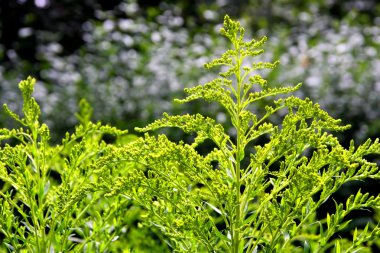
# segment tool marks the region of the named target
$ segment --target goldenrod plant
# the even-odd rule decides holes
[[[342,203],[335,200],[335,209],[323,217],[317,216],[317,210],[347,182],[380,178],[380,172],[376,163],[367,160],[366,156],[380,154],[379,140],[369,141],[357,146],[353,142],[346,150],[332,133],[349,129],[310,100],[288,95],[301,87],[273,87],[259,74],[262,70],[275,68],[279,62],[251,62],[251,58],[261,55],[267,38],[244,41],[244,28],[226,15],[221,33],[230,41],[230,48],[220,57],[206,64],[206,68],[223,67],[219,77],[203,85],[185,89],[187,97],[177,102],[185,103],[200,99],[221,104],[234,131],[228,133],[217,120],[197,114],[172,115],[164,114],[163,118],[137,130],[146,134],[123,141],[127,132],[89,122],[89,105],[83,101],[78,118],[81,123],[73,134],[67,134],[61,145],[54,147],[48,145],[49,134],[47,126],[38,122],[39,109],[31,94],[34,78],[19,83],[24,96],[24,119],[18,116],[5,107],[9,115],[24,125],[24,129],[1,129],[1,138],[16,140],[1,147],[0,177],[2,181],[0,227],[5,247],[14,252],[120,252],[123,247],[120,238],[128,236],[125,230],[131,205],[141,208],[141,232],[145,227],[157,232],[156,244],[163,243],[162,252],[368,252],[372,244],[377,242],[380,232],[377,222],[369,223],[363,228],[353,228],[351,238],[340,237],[339,233],[350,226],[349,213],[359,209],[380,210],[380,196],[372,196],[359,190]],[[165,134],[156,134],[155,130],[172,126],[194,136],[191,142],[170,140]],[[104,133],[116,135],[116,143],[106,143],[102,138]],[[284,116],[279,124],[271,123],[271,116],[279,112]],[[255,113],[255,106],[266,104],[264,114]],[[55,183],[51,172],[57,174]]]
[[[378,237],[379,231],[377,224],[368,224],[363,231],[355,230],[352,241],[334,237],[337,232],[345,228],[349,222],[346,218],[351,211],[364,208],[379,209],[380,196],[370,196],[359,191],[348,198],[346,203],[336,203],[336,210],[322,219],[317,219],[316,210],[346,182],[371,178],[378,179],[380,175],[377,165],[366,160],[363,156],[380,153],[379,140],[367,142],[356,148],[353,142],[348,150],[342,147],[332,132],[345,130],[350,126],[343,126],[310,100],[284,95],[293,92],[301,86],[273,88],[261,75],[257,74],[257,70],[275,68],[278,63],[259,62],[249,63],[249,59],[263,53],[262,47],[267,39],[244,41],[244,30],[239,23],[226,16],[221,32],[230,42],[231,48],[220,57],[206,64],[206,68],[223,66],[220,77],[205,84],[184,90],[189,95],[179,102],[184,103],[199,99],[219,103],[225,110],[235,131],[235,135],[230,135],[213,119],[197,115],[172,116],[165,114],[163,118],[139,130],[146,133],[163,127],[175,127],[196,135],[192,143],[172,142],[164,135],[153,136],[148,134],[126,147],[117,148],[111,155],[138,162],[148,168],[146,173],[137,170],[129,177],[117,178],[111,195],[126,194],[148,210],[147,223],[157,227],[170,239],[170,246],[177,252],[324,252],[336,247],[336,251],[352,252],[372,242]],[[266,113],[260,116],[253,113],[252,107],[269,97],[277,97],[265,107]],[[216,147],[205,155],[198,154],[197,149],[205,140],[211,140]],[[284,109],[287,113],[279,125],[270,124],[270,115]]]
[[[119,196],[112,198],[102,198],[103,194],[102,181],[107,172],[103,170],[100,176],[93,164],[107,149],[108,144],[102,140],[104,134],[117,136],[126,134],[126,132],[104,125],[92,123],[90,119],[92,109],[84,99],[80,103],[80,112],[76,115],[80,123],[72,134],[67,133],[61,144],[54,146],[49,145],[50,134],[47,125],[39,123],[40,109],[32,95],[36,80],[30,77],[26,80],[20,82],[19,87],[22,92],[24,103],[22,112],[25,116],[21,117],[4,105],[4,110],[23,127],[18,129],[0,129],[0,138],[2,145],[0,151],[0,225],[1,241],[0,252],[77,252],[81,251],[92,252],[104,252],[113,248],[115,252],[122,252],[112,242],[118,240],[135,218],[135,210],[129,210],[130,200]],[[109,175],[113,173],[110,168]],[[113,178],[108,175],[108,179]]]

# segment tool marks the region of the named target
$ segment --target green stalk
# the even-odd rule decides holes
[[[35,166],[36,171],[37,189],[37,200],[35,203],[32,199],[31,201],[35,206],[35,210],[37,213],[33,212],[31,216],[34,216],[34,220],[36,229],[36,240],[41,239],[39,244],[37,248],[38,252],[46,251],[45,244],[45,236],[43,222],[44,221],[40,219],[43,217],[43,212],[41,209],[43,205],[42,201],[40,194],[40,190],[43,184],[44,176],[40,166],[40,160],[38,144],[38,133],[36,128],[38,125],[30,123],[30,127],[32,132],[33,143],[32,141],[32,158],[31,156],[32,162],[32,166]]]
[[[236,57],[237,69],[236,73],[235,73],[237,81],[237,102],[236,113],[237,117],[236,120],[237,140],[236,164],[235,179],[236,189],[235,187],[236,192],[235,215],[235,220],[233,223],[233,253],[238,253],[242,252],[242,247],[243,243],[241,240],[241,226],[242,222],[241,221],[242,217],[241,210],[241,195],[240,191],[241,185],[241,164],[242,154],[244,154],[244,146],[242,143],[244,137],[244,133],[241,133],[241,129],[240,114],[242,109],[241,104],[242,104],[241,97],[241,90],[242,84],[241,69],[240,69],[242,62],[243,58],[239,53],[238,56]],[[238,43],[234,43],[235,49],[239,52],[239,47]]]

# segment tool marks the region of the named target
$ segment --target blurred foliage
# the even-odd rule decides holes
[[[175,111],[179,108],[168,101],[184,87],[209,80],[213,77],[206,76],[201,66],[208,60],[206,56],[219,53],[225,42],[216,39],[215,35],[220,26],[221,17],[226,13],[239,18],[256,38],[265,34],[271,37],[270,46],[272,54],[266,54],[268,60],[281,59],[281,68],[267,77],[271,83],[303,82],[304,86],[298,95],[311,97],[334,115],[354,125],[347,134],[358,140],[377,136],[380,114],[377,110],[380,100],[376,94],[380,89],[380,76],[379,46],[380,38],[379,19],[380,4],[374,0],[358,1],[291,1],[283,0],[261,1],[250,0],[184,1],[148,1],[127,0],[99,1],[89,0],[82,2],[68,0],[60,1],[38,0],[1,1],[0,80],[0,99],[16,110],[19,99],[15,83],[29,74],[36,76],[43,83],[37,91],[36,96],[44,109],[45,118],[55,133],[62,133],[75,124],[74,113],[79,100],[84,96],[94,105],[95,118],[124,127],[140,126],[154,119],[164,111]],[[225,116],[211,104],[208,112],[217,114],[222,124]],[[199,111],[199,105],[195,104],[185,110]],[[342,136],[343,140],[350,139]]]

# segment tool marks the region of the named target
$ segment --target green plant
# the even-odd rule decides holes
[[[343,203],[336,202],[335,209],[324,217],[317,217],[317,209],[343,185],[350,181],[380,178],[380,172],[376,164],[365,159],[367,155],[380,153],[379,141],[368,141],[356,148],[353,142],[346,150],[330,132],[346,130],[349,126],[343,126],[310,100],[285,95],[296,90],[301,86],[271,88],[262,76],[254,73],[258,70],[275,68],[278,63],[259,62],[247,65],[249,58],[261,55],[266,38],[244,42],[244,30],[239,23],[226,16],[221,32],[231,43],[231,47],[221,57],[206,64],[206,68],[223,66],[220,77],[205,84],[186,89],[188,96],[179,102],[184,103],[199,99],[219,103],[224,109],[235,132],[227,135],[222,125],[212,119],[199,114],[171,116],[165,113],[163,118],[137,130],[146,134],[137,138],[111,127],[90,122],[91,109],[85,101],[81,102],[81,109],[77,116],[80,122],[73,134],[67,134],[61,144],[54,147],[48,145],[49,133],[47,126],[38,122],[39,107],[31,95],[35,80],[31,78],[19,84],[24,98],[23,119],[5,107],[8,114],[23,125],[23,129],[1,129],[0,140],[11,139],[16,142],[4,144],[0,151],[0,178],[3,183],[0,193],[0,230],[4,238],[3,243],[8,250],[19,252],[81,251],[96,252],[118,252],[130,246],[127,233],[123,232],[130,222],[129,217],[135,215],[133,208],[141,207],[142,221],[136,233],[154,232],[157,236],[156,244],[165,242],[173,252],[344,252],[368,251],[370,245],[379,238],[380,230],[377,224],[369,223],[365,228],[352,230],[352,240],[340,238],[338,233],[347,228],[350,223],[348,216],[353,210],[362,209],[380,210],[380,196],[372,196],[359,190]],[[147,133],[165,127],[176,127],[187,133],[196,135],[191,143],[170,141],[163,133],[156,136]],[[281,110],[287,113],[279,125],[270,124],[270,116]],[[268,102],[263,115],[251,113],[257,101]],[[104,134],[116,135],[116,143],[105,143]],[[166,245],[155,246],[154,252],[169,252]],[[266,101],[273,96],[280,97],[272,101]]]
[[[89,252],[104,252],[108,251],[121,252],[131,245],[143,248],[155,243],[146,236],[144,244],[139,237],[143,235],[136,235],[133,224],[138,220],[141,212],[139,208],[132,205],[131,200],[122,196],[116,196],[112,198],[103,198],[105,181],[124,173],[109,167],[108,171],[104,170],[100,171],[93,165],[103,154],[107,154],[110,145],[119,145],[106,143],[104,136],[119,136],[119,142],[128,142],[132,136],[125,131],[90,121],[92,109],[84,99],[80,103],[80,110],[76,115],[80,123],[72,134],[67,133],[61,144],[54,146],[49,145],[50,134],[47,125],[39,122],[40,108],[32,96],[35,80],[30,77],[26,80],[19,83],[19,87],[24,98],[23,112],[25,117],[21,118],[4,105],[6,113],[23,126],[19,129],[0,129],[0,141],[11,140],[0,148],[0,232],[3,237],[0,248],[0,252],[4,252],[5,248],[12,252],[78,252],[82,250]],[[102,165],[110,165],[114,161],[108,161]],[[130,239],[135,239],[133,243],[126,243]],[[128,230],[129,236],[123,236]],[[140,234],[144,231],[139,229]]]
[[[170,246],[177,252],[298,252],[325,252],[334,247],[349,252],[356,250],[378,238],[380,231],[377,225],[369,224],[362,230],[355,229],[352,242],[335,237],[342,230],[350,223],[346,218],[351,211],[364,208],[379,209],[380,196],[370,196],[359,191],[347,199],[346,203],[336,203],[336,210],[323,218],[316,217],[316,210],[346,182],[380,177],[380,173],[376,163],[368,162],[363,156],[380,153],[380,142],[370,140],[356,148],[353,141],[348,149],[343,148],[330,132],[346,130],[349,126],[340,126],[340,120],[334,119],[308,99],[303,100],[292,96],[279,98],[265,108],[266,113],[260,116],[252,113],[251,109],[255,102],[295,91],[298,87],[271,88],[259,74],[252,74],[255,70],[276,67],[277,63],[260,62],[247,65],[247,58],[259,55],[263,52],[261,48],[267,39],[244,41],[244,29],[226,15],[221,33],[231,42],[231,47],[221,57],[206,64],[206,68],[221,66],[225,67],[219,78],[193,88],[185,89],[188,95],[181,103],[201,99],[222,104],[236,133],[230,136],[224,131],[223,127],[212,119],[197,115],[170,116],[165,113],[163,118],[139,130],[145,132],[165,127],[177,127],[188,133],[197,133],[193,143],[172,142],[164,135],[152,136],[148,134],[125,147],[115,148],[112,158],[122,157],[143,164],[149,170],[142,174],[137,168],[131,177],[118,177],[110,195],[126,194],[149,211],[147,223],[157,227],[170,238]],[[280,125],[276,126],[268,121],[269,117],[280,110],[288,110]],[[205,156],[196,152],[206,140],[211,140],[214,146]]]

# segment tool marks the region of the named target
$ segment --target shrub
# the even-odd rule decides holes
[[[47,126],[38,122],[39,107],[31,96],[34,78],[19,83],[24,98],[23,119],[5,107],[8,114],[23,125],[25,129],[1,129],[1,139],[13,139],[14,143],[6,144],[1,149],[0,177],[3,182],[0,226],[5,246],[12,251],[44,252],[51,251],[115,251],[128,247],[128,242],[118,240],[125,237],[123,228],[127,227],[131,206],[143,208],[141,229],[148,228],[158,233],[157,244],[165,242],[173,252],[282,252],[351,252],[368,249],[378,239],[380,232],[378,225],[369,222],[364,228],[353,228],[351,238],[340,238],[339,233],[350,226],[349,213],[359,209],[379,210],[380,196],[371,196],[358,190],[343,203],[335,201],[335,210],[323,217],[317,215],[318,208],[347,182],[371,178],[379,180],[380,174],[377,164],[366,160],[366,156],[380,153],[379,140],[368,141],[358,147],[352,142],[347,150],[331,132],[347,130],[350,126],[343,126],[310,100],[287,95],[301,86],[272,88],[256,70],[275,68],[279,63],[257,62],[249,64],[248,59],[264,53],[262,47],[267,39],[244,41],[244,30],[239,23],[226,16],[221,33],[231,42],[231,48],[220,57],[206,64],[206,68],[222,66],[221,76],[203,85],[185,89],[188,96],[177,102],[184,103],[199,99],[219,103],[225,111],[234,131],[228,134],[216,120],[200,115],[168,115],[137,131],[146,132],[143,137],[129,138],[125,131],[89,122],[90,107],[83,101],[78,116],[80,123],[73,134],[67,134],[61,145],[54,147],[48,146],[49,132]],[[189,134],[196,134],[191,143],[171,141],[165,134],[156,135],[147,133],[165,127],[176,127]],[[252,113],[252,108],[259,100],[268,103],[262,115]],[[286,114],[278,126],[270,122],[271,116],[280,111]],[[116,135],[116,143],[105,143],[104,134]],[[170,251],[163,245],[161,251]],[[269,97],[277,97],[269,102]]]

